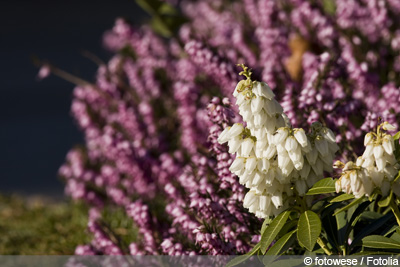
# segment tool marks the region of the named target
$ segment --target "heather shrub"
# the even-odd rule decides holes
[[[151,23],[138,27],[131,26],[125,19],[117,19],[113,28],[104,34],[104,45],[115,54],[107,64],[100,65],[94,83],[79,82],[75,88],[71,111],[85,138],[85,145],[71,149],[59,173],[66,182],[65,194],[89,203],[88,230],[92,236],[92,242],[76,247],[76,254],[165,254],[170,255],[283,253],[304,254],[306,250],[329,254],[349,254],[371,250],[376,252],[388,249],[375,246],[374,238],[384,238],[395,252],[400,249],[398,238],[398,159],[399,155],[398,134],[394,135],[399,123],[400,78],[400,6],[395,0],[323,1],[289,0],[273,1],[262,0],[228,1],[153,1],[136,1],[152,14]],[[103,218],[113,215],[121,219],[119,224],[111,225]],[[252,69],[242,66],[236,63],[244,63]],[[243,81],[238,74],[246,75]]]

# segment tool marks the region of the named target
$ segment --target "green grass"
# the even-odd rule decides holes
[[[75,247],[80,244],[85,244],[89,242],[91,238],[86,229],[87,225],[87,209],[83,204],[68,202],[57,202],[40,198],[23,198],[19,196],[6,196],[0,195],[0,254],[5,255],[69,255],[74,254]]]

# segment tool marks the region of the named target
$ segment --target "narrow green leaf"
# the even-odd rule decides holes
[[[354,206],[360,203],[363,199],[363,197],[356,199],[346,206],[340,209],[333,214],[333,216],[335,216],[341,212],[345,211]]]
[[[384,215],[382,214],[377,212],[371,211],[364,211],[366,212],[362,213],[361,217],[363,220],[372,221],[380,218]]]
[[[337,226],[338,245],[344,245],[348,238],[346,238],[346,233],[347,223],[347,216],[349,216],[345,213],[341,213],[335,216],[327,216],[330,217],[336,220]]]
[[[386,197],[382,199],[378,202],[378,206],[381,207],[388,207],[390,204],[391,200],[393,196],[393,192],[391,190],[389,196]]]
[[[158,0],[136,0],[136,3],[143,9],[151,15],[154,15],[159,8],[162,4],[162,1]]]
[[[177,15],[178,13],[178,11],[171,5],[165,2],[159,7],[158,12],[163,15]]]
[[[339,228],[336,219],[336,217],[330,216],[326,216],[322,217],[321,215],[321,220],[323,230],[324,229],[328,241],[332,246],[334,248],[338,247],[339,242],[338,238],[339,232]]]
[[[400,171],[399,171],[397,176],[395,177],[394,182],[397,182],[400,178]]]
[[[378,235],[371,235],[373,236],[368,236],[362,239],[362,245],[365,247],[380,249],[400,249],[400,242],[398,242],[390,238]]]
[[[282,236],[287,233],[291,231],[289,230],[295,230],[291,228],[296,227],[297,230],[297,226],[298,220],[296,219],[292,220],[291,221],[289,216],[289,221],[285,223],[285,224],[282,228],[278,235],[281,236]]]
[[[299,243],[307,249],[307,250],[312,251],[319,236],[321,232],[321,222],[319,216],[313,212],[308,210],[302,214],[301,215],[299,219],[298,226],[297,236]]]
[[[263,223],[262,226],[261,231],[261,235],[263,234],[265,230],[272,221],[270,218],[266,218]]]
[[[286,234],[282,237],[267,251],[265,255],[279,255],[286,251],[283,249],[287,243],[293,235],[297,230],[297,229]]]
[[[396,133],[393,137],[394,141],[399,140],[400,138],[400,131]]]
[[[243,255],[236,257],[227,263],[225,267],[231,267],[239,264],[247,260],[248,259],[258,251],[260,247],[260,243],[256,244],[251,251],[244,255]]]
[[[307,193],[307,195],[310,195],[323,194],[336,192],[335,185],[335,181],[331,178],[324,178],[313,185],[313,186]]]
[[[342,194],[334,198],[329,202],[333,203],[336,202],[340,202],[352,199],[354,198],[354,195],[350,194]]]
[[[395,241],[400,243],[400,235],[396,232],[394,232],[392,236],[390,238],[394,240],[395,240]]]
[[[276,217],[271,223],[265,230],[261,236],[260,247],[262,253],[265,254],[266,251],[268,247],[272,242],[285,224],[290,214],[290,211],[285,211]]]
[[[355,246],[359,244],[362,239],[363,238],[368,235],[372,233],[383,226],[386,222],[394,217],[395,216],[391,213],[389,213],[387,214],[375,221],[370,224],[369,225],[368,227],[364,227],[360,232],[358,235],[356,235],[354,239],[350,245],[350,248],[354,248]]]
[[[341,245],[347,245],[347,241],[350,236],[350,234],[353,229],[367,207],[371,204],[369,201],[365,201],[357,207],[357,208],[352,215],[347,225],[345,233],[343,240],[346,243]],[[339,216],[339,215],[340,214],[336,215]]]
[[[388,231],[383,235],[387,237],[389,236],[389,235],[393,233],[397,233],[397,231],[396,231],[399,227],[397,225],[393,225],[389,230],[390,231]]]

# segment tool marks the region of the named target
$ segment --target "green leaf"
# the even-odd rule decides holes
[[[344,245],[348,246],[347,245],[347,241],[349,237],[351,232],[355,226],[358,220],[359,220],[363,213],[366,209],[371,203],[369,201],[365,201],[357,207],[357,208],[352,215],[347,225],[345,234],[343,240],[345,243]]]
[[[251,251],[244,255],[243,255],[236,257],[227,263],[225,267],[231,267],[239,264],[247,260],[248,259],[258,251],[260,247],[260,243],[256,244]]]
[[[151,22],[151,25],[154,31],[161,35],[165,37],[170,37],[172,34],[171,30],[169,29],[167,25],[160,17],[156,16],[154,16]]]
[[[158,12],[159,14],[166,15],[178,15],[178,11],[171,5],[165,2],[159,7]]]
[[[312,185],[314,186],[310,189],[309,190],[306,195],[310,195],[323,194],[336,192],[335,185],[335,181],[331,178],[325,178]]]
[[[394,141],[399,140],[400,138],[400,131],[396,133],[393,137]]]
[[[362,229],[358,235],[356,235],[354,239],[350,245],[350,248],[352,248],[357,245],[358,245],[361,240],[366,236],[372,233],[386,224],[386,222],[394,217],[395,216],[391,213],[389,213],[375,221]]]
[[[382,199],[378,202],[378,206],[381,207],[386,207],[390,205],[390,202],[393,196],[393,192],[391,190],[389,196],[386,197]]]
[[[335,216],[341,212],[345,211],[354,206],[360,203],[363,199],[363,197],[356,199],[346,206],[340,209],[333,214],[333,216]]]
[[[162,1],[158,0],[136,0],[136,3],[143,9],[147,12],[152,15],[154,15],[163,3]]]
[[[356,198],[353,196],[355,195],[349,194],[342,194],[334,198],[330,201],[331,203],[336,202],[340,202]]]
[[[297,230],[297,229],[286,234],[282,237],[267,251],[265,255],[279,255],[281,254],[286,251],[283,249],[293,235]]]
[[[270,218],[266,218],[263,223],[262,226],[261,231],[261,235],[263,234],[265,230],[272,221]]]
[[[399,171],[397,176],[395,178],[393,182],[397,182],[400,178],[400,171]]]
[[[400,249],[400,242],[398,242],[390,238],[378,235],[371,235],[373,236],[368,236],[362,239],[362,245],[365,247],[373,248],[378,249]]]
[[[299,243],[307,249],[307,250],[312,251],[319,236],[321,232],[321,223],[320,219],[318,215],[311,211],[307,211],[302,214],[301,215],[299,219],[298,226],[297,236]]]
[[[338,247],[339,242],[338,238],[340,230],[337,229],[340,229],[337,223],[336,217],[330,216],[326,216],[322,217],[321,215],[321,220],[323,230],[324,229],[328,241],[332,246],[334,248]]]
[[[285,224],[290,214],[290,211],[285,211],[276,217],[271,223],[265,230],[261,236],[260,247],[262,253],[265,254],[266,251],[268,247],[272,242]]]
[[[395,241],[400,243],[400,235],[396,232],[394,232],[392,236],[390,238],[394,240],[395,240]]]
[[[298,220],[296,219],[290,220],[290,216],[289,218],[289,221],[286,223],[285,224],[282,228],[278,235],[278,236],[282,236],[287,233],[291,231],[289,230],[294,230],[291,228],[296,227],[297,230],[297,226]]]
[[[335,1],[333,0],[323,0],[322,3],[323,8],[327,14],[331,15],[335,15],[336,8]]]
[[[346,234],[347,223],[347,218],[348,214],[344,213],[341,213],[335,216],[327,216],[334,219],[335,219],[337,224],[337,228],[338,244],[342,245],[347,241]]]

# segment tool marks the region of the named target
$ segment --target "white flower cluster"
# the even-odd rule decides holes
[[[233,94],[237,99],[236,103],[239,107],[239,112],[246,123],[246,127],[239,123],[225,129],[219,136],[219,143],[228,143],[230,153],[236,153],[236,157],[229,170],[239,177],[239,182],[250,189],[244,200],[244,207],[261,218],[276,215],[289,206],[290,202],[288,198],[292,196],[295,188],[298,195],[303,196],[314,183],[323,177],[323,171],[332,171],[333,154],[338,150],[334,134],[328,129],[317,123],[313,123],[311,132],[308,136],[303,129],[292,128],[281,106],[275,99],[274,94],[267,84],[263,82],[252,81],[246,73],[247,79],[239,82]]]
[[[386,133],[382,132],[381,128],[384,130],[394,130],[395,127],[386,122],[385,122],[377,127],[377,132],[371,132],[366,135],[364,141],[365,150],[362,156],[357,159],[356,163],[350,161],[345,164],[339,161],[335,163],[336,167],[342,168],[342,175],[336,182],[336,190],[338,193],[342,191],[348,194],[353,194],[357,199],[365,195],[370,196],[373,192],[375,188],[379,188],[382,195],[386,196],[390,193],[390,189],[393,185],[393,191],[398,195],[400,195],[400,184],[392,185],[392,182],[398,173],[399,166],[394,154],[394,141],[392,136]]]

